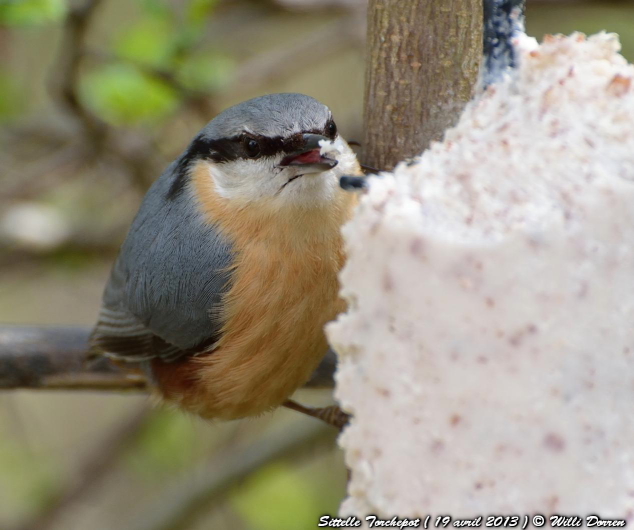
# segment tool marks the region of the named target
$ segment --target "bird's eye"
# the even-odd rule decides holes
[[[325,130],[326,134],[329,138],[334,139],[337,133],[337,127],[335,123],[331,120],[326,124],[326,128]]]
[[[249,157],[255,157],[259,154],[261,149],[259,144],[256,140],[252,138],[246,137],[244,141],[246,152]]]

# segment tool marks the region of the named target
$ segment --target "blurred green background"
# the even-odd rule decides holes
[[[329,105],[345,138],[362,140],[365,4],[364,0],[145,0],[131,1],[0,0],[0,324],[91,325],[96,317],[102,289],[118,247],[147,187],[208,120],[230,104],[265,93],[290,90],[307,93]],[[258,469],[223,493],[208,490],[196,507],[187,502],[226,463],[257,454],[259,440],[271,444],[313,426],[313,421],[284,410],[250,421],[209,424],[166,408],[154,407],[148,397],[91,393],[0,392],[0,530],[159,529],[161,508],[180,501],[184,514],[172,529],[301,530],[316,527],[319,514],[335,513],[345,492],[346,470],[332,436],[311,436],[299,449]],[[612,31],[620,34],[625,57],[634,60],[634,2],[528,0],[528,34]],[[304,392],[300,400],[328,403],[330,395]]]

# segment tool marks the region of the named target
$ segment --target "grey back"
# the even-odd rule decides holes
[[[93,344],[113,356],[133,360],[141,360],[157,356],[169,359],[204,345],[209,346],[217,339],[222,325],[221,318],[222,297],[230,287],[231,245],[213,225],[204,220],[189,189],[173,197],[168,197],[173,180],[178,177],[178,163],[174,162],[149,190],[133,223],[114,266],[104,294],[102,311],[93,335]]]

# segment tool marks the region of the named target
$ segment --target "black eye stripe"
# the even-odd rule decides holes
[[[302,137],[303,133],[324,134],[324,131],[316,130],[310,130],[285,138],[280,136],[274,137],[267,137],[250,134],[215,140],[210,140],[203,138],[196,138],[187,152],[197,158],[209,159],[219,163],[233,161],[239,159],[253,159],[254,157],[247,148],[247,141],[251,139],[256,140],[260,149],[259,154],[254,158],[272,157],[282,153],[291,153],[301,148],[304,141]],[[195,143],[197,147],[190,153]]]
[[[307,130],[286,138],[280,136],[272,138],[250,134],[245,134],[223,139],[211,140],[203,136],[197,136],[191,143],[188,148],[178,161],[174,171],[176,175],[167,194],[168,199],[174,199],[179,195],[184,187],[188,177],[188,170],[195,160],[211,160],[217,163],[223,163],[241,159],[252,160],[265,157],[273,157],[281,153],[288,154],[298,150],[303,146],[302,134],[317,134],[332,138],[336,136],[329,132],[328,128],[332,120],[329,121],[323,130]],[[257,141],[261,151],[257,155],[249,154],[245,140],[252,139]]]
[[[186,151],[178,160],[176,166],[173,171],[175,175],[167,194],[167,199],[172,200],[179,196],[186,184],[188,177],[188,170],[193,161],[199,159],[208,158],[209,152],[209,142],[201,136],[197,136],[191,143]]]

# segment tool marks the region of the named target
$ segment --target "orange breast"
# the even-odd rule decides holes
[[[182,407],[203,417],[229,419],[258,414],[279,405],[309,378],[328,349],[322,326],[346,307],[338,296],[337,274],[344,261],[340,227],[350,216],[355,199],[353,194],[340,192],[332,204],[309,209],[299,208],[284,212],[276,211],[267,204],[236,207],[216,194],[205,165],[201,164],[192,171],[192,181],[203,210],[232,241],[236,257],[233,269],[231,289],[224,301],[224,326],[221,340],[213,353],[190,358],[177,364],[154,364],[155,377],[164,396]]]

